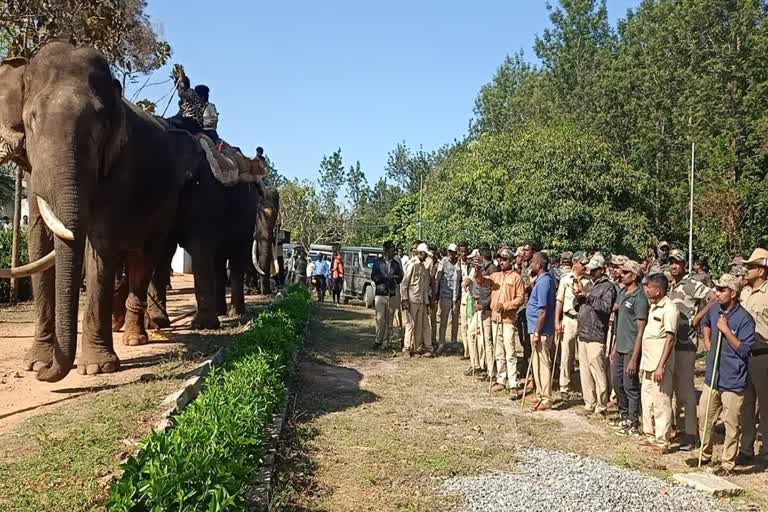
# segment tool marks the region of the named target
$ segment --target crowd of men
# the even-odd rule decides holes
[[[580,413],[608,419],[609,408],[619,412],[610,422],[618,435],[636,436],[639,444],[662,453],[700,449],[704,465],[712,463],[712,431],[719,418],[725,424],[725,440],[719,464],[712,466],[716,474],[727,475],[738,465],[768,464],[768,261],[768,250],[757,248],[749,258],[734,258],[729,272],[713,280],[699,259],[689,275],[687,254],[662,241],[655,255],[639,262],[623,256],[565,252],[553,259],[549,251],[538,251],[532,241],[514,249],[505,245],[494,252],[487,243],[471,250],[468,243],[450,244],[443,253],[421,241],[414,241],[408,256],[387,241],[371,273],[375,285],[376,349],[391,348],[395,320],[404,327],[401,351],[407,356],[433,357],[461,339],[460,351],[469,364],[463,375],[489,382],[491,393],[517,400],[529,393],[532,411],[548,411],[558,399],[565,403],[581,399]],[[694,383],[696,359],[698,350],[707,351],[704,382],[698,404]],[[761,441],[757,458],[755,454],[758,422]],[[579,384],[574,381],[577,360]],[[557,397],[552,389],[555,381],[559,389]]]

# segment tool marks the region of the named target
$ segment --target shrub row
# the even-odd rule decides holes
[[[243,491],[253,472],[261,462],[264,451],[265,430],[285,397],[287,374],[303,339],[303,331],[309,308],[309,293],[305,287],[296,286],[289,288],[286,298],[256,317],[248,331],[240,335],[221,366],[213,369],[206,378],[204,388],[196,400],[174,418],[174,426],[164,432],[152,432],[142,441],[140,452],[123,464],[124,473],[112,487],[106,504],[109,511],[224,511],[245,509]]]

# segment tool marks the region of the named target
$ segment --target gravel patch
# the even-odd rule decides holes
[[[495,512],[520,511],[535,512],[578,511],[667,512],[694,511],[699,512],[732,510],[706,494],[643,474],[638,471],[619,467],[602,461],[563,452],[534,448],[525,450],[521,453],[522,459],[515,473],[502,472],[470,477],[458,477],[447,480],[440,489],[444,494],[459,493],[464,495],[463,512]]]

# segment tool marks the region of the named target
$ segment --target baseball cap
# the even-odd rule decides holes
[[[612,255],[610,260],[610,264],[613,266],[618,266],[620,267],[629,260],[627,257],[622,255]]]
[[[579,251],[574,254],[574,260],[579,262],[585,265],[589,262],[589,258],[584,251]]]
[[[574,255],[573,253],[569,251],[564,251],[566,252],[561,253],[560,257],[561,261],[568,261],[572,260]]]
[[[751,255],[745,264],[748,265],[755,265],[759,266],[768,267],[768,250],[762,248],[758,248],[753,251]]]
[[[744,258],[741,256],[735,256],[732,260],[730,264],[731,266],[736,265],[743,265],[744,263]]]
[[[730,274],[738,277],[745,276],[746,274],[746,267],[743,265],[732,265],[731,267]]]
[[[515,256],[521,256],[523,255],[524,247],[525,246],[518,246],[515,252]]]
[[[586,267],[586,270],[589,271],[599,268],[605,268],[605,260],[600,254],[595,254],[589,261]]]
[[[641,275],[641,268],[639,263],[633,260],[626,260],[621,266],[621,270],[632,273],[636,275]]]
[[[663,247],[669,247],[669,243],[665,241],[661,241],[657,246],[658,249],[660,249]]]
[[[470,254],[468,257],[470,258],[474,258],[480,256],[479,249],[475,248]]]
[[[426,243],[422,243],[417,246],[417,252],[423,252],[429,255],[432,255],[432,251],[431,251]]]
[[[458,248],[456,244],[454,243],[452,243],[448,245],[447,250],[450,252],[457,252],[458,250]]]
[[[714,281],[715,286],[719,288],[728,288],[738,293],[740,292],[742,287],[740,278],[734,275],[726,273],[721,276],[719,280]]]
[[[686,262],[687,260],[686,255],[684,251],[680,249],[674,249],[670,251],[669,259],[673,259],[682,262]]]
[[[514,255],[511,249],[504,247],[506,248],[502,248],[499,252],[499,257],[501,258],[510,259],[514,258]]]

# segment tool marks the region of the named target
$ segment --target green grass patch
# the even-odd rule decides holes
[[[125,472],[113,486],[106,503],[108,510],[126,512],[151,511],[215,511],[244,510],[245,501],[243,491],[253,471],[262,462],[265,429],[285,396],[287,375],[294,355],[300,346],[309,304],[309,293],[304,287],[292,287],[283,301],[256,317],[248,331],[242,333],[229,351],[224,364],[212,370],[199,397],[175,418],[173,427],[165,432],[153,432],[142,441],[140,451],[122,466]]]

